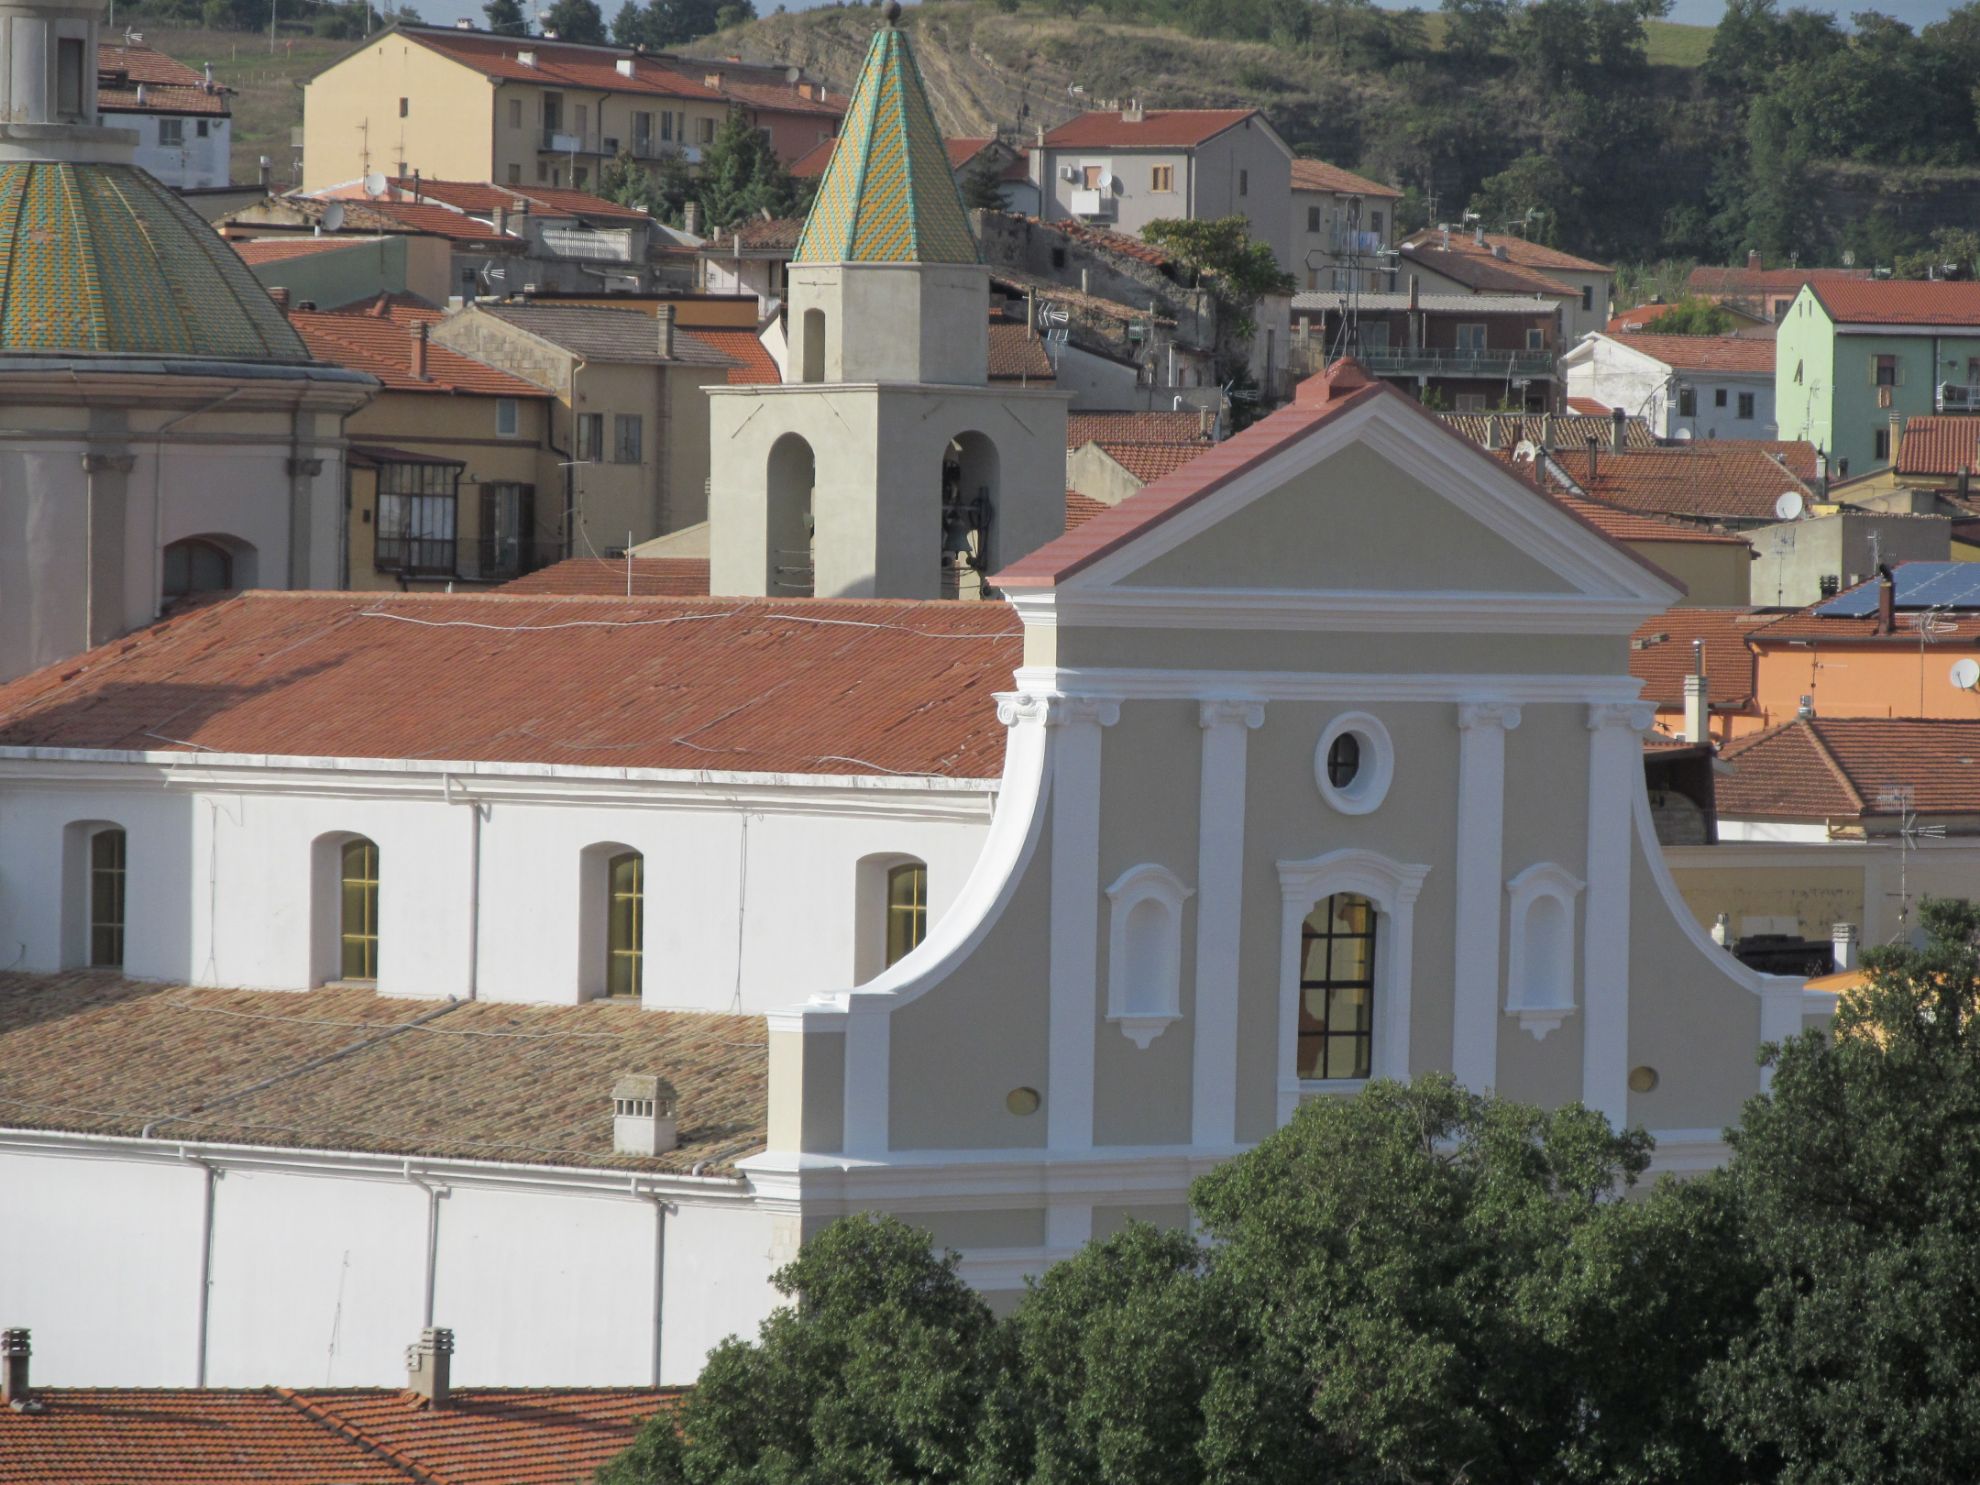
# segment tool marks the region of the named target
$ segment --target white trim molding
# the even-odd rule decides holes
[[[1409,1039],[1414,907],[1430,866],[1398,862],[1370,849],[1349,847],[1306,860],[1277,862],[1282,894],[1281,982],[1280,986],[1278,1123],[1289,1122],[1303,1094],[1352,1091],[1359,1083],[1301,1081],[1297,1068],[1298,1005],[1304,920],[1321,901],[1339,891],[1367,897],[1376,907],[1374,1038],[1371,1059],[1371,1076],[1405,1079],[1410,1075]]]
[[[1199,701],[1198,718],[1203,735],[1200,768],[1194,1007],[1192,1059],[1192,1141],[1199,1146],[1227,1146],[1236,1140],[1238,1057],[1238,1013],[1248,733],[1264,725],[1265,702],[1237,695]]]
[[[1334,717],[1323,730],[1314,752],[1314,777],[1324,801],[1337,812],[1349,815],[1370,814],[1384,802],[1393,779],[1394,747],[1387,729],[1377,717],[1365,712],[1347,712]],[[1352,736],[1358,745],[1359,759],[1356,775],[1345,785],[1335,786],[1328,777],[1328,754],[1334,743],[1344,736]]]
[[[1097,1021],[1094,1000],[1098,977],[1098,926],[1100,889],[1102,730],[1118,722],[1121,704],[1110,697],[1062,696],[1054,699],[1044,723],[1053,733],[1049,809],[1052,821],[1050,852],[1051,883],[1048,946],[1047,1146],[1055,1150],[1091,1148],[1093,1142]]]
[[[1506,733],[1520,726],[1521,707],[1502,700],[1469,700],[1458,704],[1456,719],[1461,734],[1457,786],[1454,988],[1452,1070],[1460,1082],[1482,1092],[1496,1084],[1500,946],[1499,879],[1502,865]]]
[[[1576,1010],[1574,942],[1577,899],[1586,885],[1557,863],[1547,862],[1528,866],[1505,884],[1511,899],[1506,1014],[1517,1019],[1522,1027],[1539,1042]],[[1532,914],[1544,901],[1559,915],[1557,940],[1536,944]]]
[[[1583,1103],[1604,1115],[1617,1129],[1627,1126],[1628,1108],[1631,871],[1633,854],[1632,809],[1639,800],[1647,800],[1639,735],[1654,722],[1654,706],[1645,702],[1590,704],[1585,721],[1590,733],[1583,955]]]
[[[1110,902],[1107,1018],[1143,1051],[1171,1024],[1181,1018],[1182,908],[1194,892],[1164,866],[1144,862],[1127,870],[1105,889]],[[1152,910],[1152,920],[1146,915],[1137,930],[1135,914]]]

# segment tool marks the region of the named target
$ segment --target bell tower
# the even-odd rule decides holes
[[[1066,393],[989,385],[989,283],[907,38],[890,3],[885,26],[875,34],[788,273],[787,366],[782,386],[711,388],[710,590],[731,595],[927,598],[978,594],[985,577],[1063,532]]]
[[[131,131],[101,126],[97,106],[97,44],[104,11],[102,0],[0,0],[0,161],[36,161],[129,163],[137,139]]]

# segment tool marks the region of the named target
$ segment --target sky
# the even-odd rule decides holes
[[[1861,8],[1874,8],[1918,28],[1942,18],[1957,0],[1866,0]],[[481,21],[481,11],[477,0],[411,0],[422,16],[428,22],[446,24],[465,18]],[[1724,11],[1724,0],[1674,0],[1670,20],[1695,24],[1714,25]],[[1436,0],[1381,0],[1388,8],[1436,8]],[[811,9],[833,0],[783,0],[789,10]],[[1857,5],[1808,4],[1806,8],[1830,10],[1846,18]],[[617,9],[617,0],[600,0],[608,16]],[[778,0],[756,0],[760,10],[770,11]],[[1782,0],[1783,9],[1806,0]]]

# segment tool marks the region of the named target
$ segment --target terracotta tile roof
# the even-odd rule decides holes
[[[0,1409],[0,1482],[46,1485],[403,1485],[587,1485],[596,1469],[632,1442],[640,1420],[679,1404],[680,1389],[456,1389],[447,1408],[434,1410],[409,1393],[379,1389],[296,1390],[274,1387],[250,1389],[35,1389],[39,1413]]]
[[[101,749],[193,749],[293,755],[833,774],[885,773],[990,778],[1000,773],[1005,735],[990,701],[1020,662],[1021,628],[1005,604],[871,600],[593,599],[481,593],[372,595],[330,592],[254,592],[189,609],[104,647],[0,686],[0,745]]]
[[[149,47],[137,45],[99,44],[97,51],[98,105],[101,111],[175,115],[228,116],[231,110],[227,98],[228,90],[218,86],[207,88],[203,74]],[[141,83],[145,86],[145,100],[140,104],[136,87]]]
[[[1498,419],[1498,440],[1503,451],[1522,441],[1546,442],[1551,450],[1568,451],[1567,458],[1584,450],[1588,437],[1596,437],[1606,453],[1613,431],[1612,419],[1606,411],[1598,414],[1578,412],[1544,418],[1536,414],[1438,414],[1439,419],[1448,427],[1483,447],[1489,440],[1489,420]],[[1660,447],[1646,420],[1631,416],[1625,420],[1625,449],[1648,450]]]
[[[1873,276],[1869,269],[1803,269],[1791,268],[1757,269],[1746,267],[1699,266],[1692,269],[1687,280],[1687,291],[1692,294],[1750,296],[1797,292],[1803,285],[1868,280]]]
[[[1963,416],[1916,416],[1905,421],[1900,438],[1896,465],[1899,475],[1924,475],[1951,478],[1980,464],[1980,419]]]
[[[1947,585],[1964,586],[1965,576],[1973,570],[1965,563],[1911,561],[1893,565],[1896,590],[1894,594],[1895,630],[1880,634],[1873,605],[1859,605],[1871,611],[1853,615],[1821,612],[1836,599],[1823,599],[1800,610],[1782,616],[1759,637],[1769,644],[1790,642],[1899,644],[1915,648],[1919,641],[1916,616],[1929,607],[1934,616],[1933,632],[1939,641],[1980,638],[1980,608],[1934,605],[1938,593],[1918,591],[1929,582],[1943,591]],[[1880,579],[1873,577],[1843,590],[1837,598],[1874,591]],[[1880,522],[1938,518],[1879,514]]]
[[[488,76],[508,80],[622,93],[638,93],[719,102],[724,94],[667,63],[622,49],[556,41],[539,37],[519,38],[441,28],[402,26],[399,34]],[[632,62],[633,76],[621,75],[616,64],[623,59]],[[536,58],[534,65],[525,64],[519,56],[527,51]]]
[[[842,118],[847,112],[848,100],[840,97],[808,98],[797,92],[792,84],[746,81],[724,73],[720,85],[723,96],[758,113],[768,112],[793,114],[836,119]]]
[[[0,1125],[135,1137],[150,1127],[160,1138],[629,1170],[686,1171],[700,1162],[719,1172],[764,1146],[767,1115],[767,1045],[762,1017],[647,1010],[635,1004],[548,1005],[385,997],[361,987],[327,987],[305,992],[197,989],[74,971],[55,975],[0,974]],[[628,1070],[665,1076],[680,1091],[679,1147],[663,1156],[627,1156],[614,1153],[610,1091],[614,1078]]]
[[[262,238],[230,239],[229,244],[244,262],[252,266],[350,249],[379,239],[347,234],[318,237],[274,236]]]
[[[718,257],[736,250],[789,253],[794,251],[804,226],[804,218],[770,218],[753,217],[734,224],[713,229],[703,246],[697,250],[701,256]]]
[[[1771,623],[1775,616],[1744,608],[1678,607],[1643,624],[1630,639],[1629,672],[1645,682],[1643,697],[1666,707],[1682,703],[1685,678],[1694,671],[1693,643],[1703,640],[1710,700],[1715,706],[1747,705],[1756,692],[1757,657],[1747,643],[1748,634]]]
[[[601,306],[540,303],[504,303],[479,306],[478,310],[558,346],[594,360],[628,364],[668,364],[658,351],[658,330],[654,316],[642,310]],[[699,332],[675,329],[671,363],[729,369],[732,359],[699,340]]]
[[[788,167],[788,174],[794,178],[814,179],[822,176],[836,146],[836,137],[821,141],[797,157]]]
[[[422,180],[419,187],[421,197],[478,216],[487,216],[497,209],[514,212],[525,206],[533,215],[608,218],[619,220],[652,221],[651,214],[581,190],[536,185],[504,186],[479,182]]]
[[[581,557],[565,559],[502,585],[500,591],[513,595],[554,595],[626,596],[630,566],[631,596],[705,596],[709,589],[709,562],[707,558],[661,557],[622,559]]]
[[[1572,414],[1584,416],[1607,418],[1613,410],[1595,398],[1576,396],[1567,396],[1566,404]]]
[[[1492,293],[1538,294],[1578,298],[1578,290],[1537,270],[1511,261],[1459,250],[1454,243],[1450,250],[1428,244],[1405,244],[1400,250],[1401,258],[1478,291]]]
[[[1069,489],[1066,493],[1066,528],[1069,532],[1110,508],[1104,503]]]
[[[1257,109],[1146,109],[1140,122],[1127,123],[1118,111],[1088,111],[1048,132],[1043,143],[1049,148],[1164,148],[1193,148],[1253,117],[1263,117]]]
[[[1320,160],[1297,158],[1291,163],[1291,188],[1296,191],[1304,190],[1343,194],[1400,198],[1401,191]]]
[[[1448,251],[1540,270],[1606,273],[1612,271],[1612,267],[1510,234],[1485,234],[1482,245],[1474,234],[1451,232]],[[1409,239],[1405,246],[1442,248],[1444,233],[1434,228],[1420,231]]]
[[[403,291],[381,291],[322,312],[340,315],[355,315],[392,321],[403,325],[423,320],[431,325],[445,318],[445,312],[419,296]]]
[[[1667,335],[1636,331],[1613,337],[1614,343],[1649,356],[1675,369],[1772,376],[1775,364],[1775,343],[1772,339],[1714,336]]]
[[[1666,303],[1654,303],[1641,305],[1612,316],[1604,327],[1605,333],[1615,336],[1625,332],[1638,331],[1667,312],[1672,306]]]
[[[372,374],[390,391],[543,399],[551,395],[542,388],[449,348],[429,342],[426,351],[426,374],[423,380],[412,371],[412,326],[429,317],[412,314],[403,319],[362,314],[291,311],[290,321],[317,360]]]
[[[1162,250],[1128,234],[1090,226],[1074,218],[1060,218],[1047,221],[1039,218],[1027,218],[1034,224],[1059,233],[1092,248],[1132,259],[1159,268],[1166,268],[1171,261]]]
[[[1904,802],[1891,791],[1904,790],[1914,809],[1924,815],[1980,813],[1980,721],[1901,718],[1822,718],[1797,719],[1726,745],[1719,756],[1731,768],[1714,783],[1719,812],[1724,816],[1817,820],[1902,815]]]
[[[1813,283],[1812,291],[1837,324],[1905,324],[1980,327],[1980,282],[1909,281],[1839,279]]]
[[[738,385],[780,384],[783,378],[775,360],[755,329],[746,327],[696,327],[692,333],[696,340],[727,357],[734,364],[728,373],[728,383]]]
[[[1029,385],[1053,384],[1055,372],[1042,340],[1028,334],[1025,324],[994,317],[989,324],[988,373],[990,381],[1024,381]]]
[[[1201,431],[1202,419],[1196,411],[1157,410],[1151,411],[1087,412],[1074,411],[1068,414],[1067,448],[1071,450],[1090,442],[1109,442],[1200,444],[1210,442]]]
[[[389,219],[408,230],[447,238],[454,241],[506,241],[505,234],[497,233],[490,224],[466,213],[437,203],[380,200],[364,203],[368,211]]]
[[[1598,455],[1595,481],[1589,482],[1585,456],[1577,451],[1557,454],[1557,462],[1590,498],[1622,509],[1699,519],[1773,523],[1775,503],[1783,492],[1793,491],[1812,501],[1812,448],[1806,456],[1806,476],[1774,459],[1771,445],[1757,441],[1725,440],[1652,450],[1630,450],[1621,457]]]
[[[1173,443],[1108,441],[1097,445],[1113,460],[1144,485],[1148,484],[1186,465],[1213,446],[1202,442],[1183,444]]]
[[[950,165],[953,170],[961,170],[994,141],[994,136],[950,136],[943,139]]]
[[[1548,492],[1557,502],[1613,539],[1624,542],[1673,542],[1720,545],[1746,548],[1750,545],[1739,536],[1660,516],[1630,511],[1579,498],[1554,485]]]
[[[588,1485],[596,1471],[631,1444],[644,1420],[679,1404],[685,1389],[461,1389],[453,1392],[446,1408],[434,1410],[412,1393],[377,1389],[279,1390],[287,1401],[360,1445],[375,1448],[412,1466],[423,1478],[445,1485]]]

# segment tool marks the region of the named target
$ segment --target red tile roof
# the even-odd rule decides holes
[[[1692,269],[1687,280],[1687,291],[1692,294],[1719,294],[1737,296],[1754,296],[1796,292],[1805,284],[1869,280],[1873,276],[1869,269],[1805,269],[1791,268],[1757,269],[1746,267],[1699,266]]]
[[[1183,444],[1173,443],[1108,441],[1098,446],[1128,473],[1145,485],[1183,467],[1214,445],[1201,442]]]
[[[747,82],[725,73],[721,81],[721,91],[725,98],[738,102],[757,112],[776,112],[837,119],[844,117],[849,99],[840,97],[808,98],[798,93],[790,83]]]
[[[569,43],[537,37],[519,38],[438,28],[400,27],[402,36],[489,76],[507,80],[626,93],[639,93],[720,102],[724,94],[707,86],[700,76],[692,76],[659,60],[616,48]],[[628,77],[616,70],[619,60],[631,60],[634,74]],[[531,53],[536,60],[533,66],[519,60],[522,53]]]
[[[822,177],[836,147],[836,137],[820,141],[797,157],[788,167],[788,174],[794,178],[809,179]]]
[[[1578,290],[1535,269],[1517,263],[1459,249],[1454,241],[1448,250],[1432,244],[1406,244],[1400,251],[1403,259],[1466,286],[1476,292],[1549,295],[1563,297],[1578,297]]]
[[[1670,335],[1635,330],[1612,337],[1617,344],[1642,353],[1676,369],[1772,376],[1775,364],[1775,342],[1770,339],[1727,336]]]
[[[1156,411],[1074,412],[1068,414],[1067,448],[1071,450],[1092,442],[1203,444],[1211,441],[1202,434],[1202,418],[1197,411],[1160,410]]]
[[[513,595],[551,595],[628,596],[630,568],[630,596],[705,596],[709,590],[709,562],[707,558],[669,557],[621,559],[578,557],[563,560],[502,585],[500,592]]]
[[[538,386],[446,347],[428,341],[425,378],[415,376],[412,369],[413,326],[438,317],[411,312],[398,319],[363,313],[326,313],[297,310],[290,313],[290,321],[318,361],[372,374],[390,391],[545,399],[551,395]]]
[[[1585,416],[1608,417],[1612,411],[1610,407],[1593,398],[1577,396],[1568,396],[1566,400],[1567,407],[1572,414]]]
[[[945,138],[944,143],[951,170],[960,170],[971,162],[994,140],[994,136],[957,136]]]
[[[696,327],[692,333],[697,340],[723,354],[736,364],[728,373],[728,382],[733,385],[780,384],[783,378],[775,360],[754,328],[739,327]]]
[[[226,88],[208,88],[202,73],[146,46],[105,43],[97,47],[98,105],[102,111],[176,115],[229,116]],[[141,82],[145,87],[144,103],[140,104],[136,88]]]
[[[1631,511],[1576,497],[1555,485],[1547,491],[1557,502],[1613,539],[1624,542],[1675,542],[1749,548],[1749,543],[1739,536],[1660,516]]]
[[[1963,416],[1916,416],[1905,421],[1900,438],[1896,466],[1899,475],[1924,475],[1951,478],[1980,464],[1980,419]]]
[[[1513,235],[1486,233],[1482,245],[1475,234],[1451,232],[1447,251],[1535,269],[1587,273],[1605,273],[1613,271],[1609,266]],[[1426,229],[1409,238],[1406,246],[1444,249],[1444,235],[1441,229]]]
[[[1070,489],[1066,493],[1066,530],[1073,530],[1110,508],[1104,503]]]
[[[1840,324],[1896,324],[1980,327],[1980,282],[1965,282],[1838,279],[1813,283],[1812,290],[1832,319]]]
[[[991,381],[1023,381],[1030,385],[1053,384],[1055,372],[1042,340],[1029,334],[1025,324],[993,317],[989,326],[988,374]]]
[[[649,213],[579,190],[536,185],[522,186],[501,186],[489,183],[434,180],[422,180],[419,187],[421,197],[478,216],[486,216],[498,209],[515,212],[526,207],[532,214],[548,216],[573,216],[625,220],[652,221]]]
[[[613,1389],[558,1391],[473,1389],[454,1392],[452,1406],[434,1411],[399,1390],[342,1390],[299,1393],[284,1389],[125,1389],[38,1388],[39,1413],[0,1408],[0,1481],[28,1485],[364,1485],[586,1485],[595,1470],[630,1444],[637,1432],[636,1421],[678,1404],[679,1390]]]
[[[752,217],[736,223],[712,229],[703,247],[698,250],[703,256],[716,256],[739,249],[746,251],[794,252],[804,225],[804,218],[772,218]]]
[[[1121,111],[1089,111],[1046,133],[1044,143],[1047,148],[1163,148],[1193,148],[1253,117],[1263,117],[1257,109],[1146,109],[1140,122],[1126,122]]]
[[[103,647],[0,686],[0,746],[199,750],[297,755],[838,774],[890,773],[986,778],[1000,772],[1005,735],[990,698],[1009,685],[1021,653],[1021,626],[1003,603],[884,601],[530,597],[502,593],[390,595],[254,592],[192,608]]]
[[[1622,509],[1698,519],[1773,522],[1777,497],[1790,490],[1812,501],[1813,450],[1804,444],[1786,468],[1773,456],[1778,445],[1769,442],[1721,440],[1653,450],[1631,450],[1620,456],[1598,455],[1595,480],[1590,483],[1585,458],[1574,451],[1556,456],[1556,461],[1591,498]]]
[[[364,202],[366,209],[389,219],[410,231],[445,237],[455,241],[506,241],[506,234],[497,233],[491,225],[465,212],[435,203],[398,201],[378,199]]]
[[[1672,306],[1665,303],[1652,303],[1638,306],[1612,316],[1604,327],[1605,333],[1615,336],[1623,332],[1638,331],[1669,311]]]
[[[1685,678],[1694,672],[1693,642],[1703,640],[1710,700],[1715,706],[1750,704],[1756,689],[1757,657],[1746,641],[1748,635],[1772,622],[1775,616],[1743,608],[1678,607],[1643,624],[1632,637],[1629,658],[1630,673],[1645,682],[1643,697],[1664,706],[1676,706],[1683,701]]]
[[[353,248],[374,240],[350,234],[319,237],[281,236],[229,239],[229,244],[240,258],[250,266],[283,261]]]
[[[1320,160],[1312,159],[1294,159],[1291,168],[1291,189],[1302,190],[1369,196],[1400,198],[1401,191]]]
[[[1926,610],[1910,599],[1894,609],[1895,629],[1880,633],[1878,614],[1843,615],[1820,612],[1832,600],[1824,598],[1800,610],[1784,614],[1755,637],[1760,642],[1775,644],[1811,640],[1818,645],[1835,643],[1901,645],[1916,649],[1919,641],[1918,619]],[[1932,632],[1938,642],[1980,639],[1980,610],[1938,607],[1929,610],[1933,617]],[[1934,520],[1938,517],[1879,513],[1878,521]],[[1842,590],[1844,595],[1874,588],[1880,580],[1876,576]],[[1897,562],[1900,596],[1909,590],[1904,570],[1914,564]],[[1952,564],[1917,564],[1921,566],[1948,567]]]
[[[1090,226],[1074,218],[1059,218],[1050,220],[1027,218],[1034,224],[1056,232],[1105,253],[1113,253],[1159,268],[1167,267],[1171,259],[1162,250],[1128,234]]]
[[[1904,806],[1891,792],[1902,790],[1918,813],[1926,815],[1980,813],[1980,721],[1896,718],[1817,718],[1796,719],[1726,745],[1719,756],[1730,767],[1714,784],[1721,816],[1826,820],[1902,815]]]

